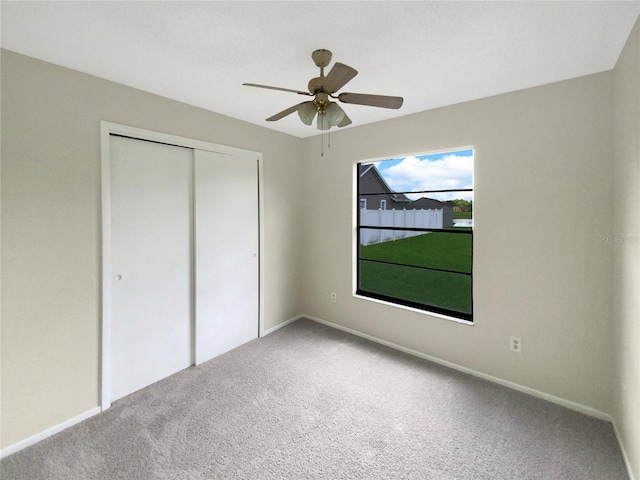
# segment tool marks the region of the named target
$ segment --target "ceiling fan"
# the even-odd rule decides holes
[[[322,130],[327,130],[334,126],[342,127],[353,123],[344,111],[333,99],[343,103],[365,105],[393,109],[399,109],[403,102],[403,97],[387,96],[345,92],[335,95],[335,93],[359,73],[355,69],[344,64],[336,62],[325,77],[324,68],[331,62],[332,54],[329,50],[321,49],[314,51],[311,56],[315,63],[320,69],[320,76],[311,79],[308,84],[308,91],[303,91],[251,83],[242,83],[247,86],[290,92],[302,95],[314,97],[313,100],[303,102],[286,109],[266,119],[266,121],[276,121],[296,111],[303,123],[310,126],[317,113],[317,129]]]

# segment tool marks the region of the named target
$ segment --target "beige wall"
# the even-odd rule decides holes
[[[612,92],[610,72],[480,100],[332,133],[331,146],[320,159],[318,137],[304,140],[304,313],[474,370],[604,412],[611,410],[612,306],[611,296],[612,252],[601,240],[612,231],[612,126]],[[471,145],[475,148],[474,247],[474,327],[353,297],[352,289],[354,190],[354,161],[432,151]],[[522,336],[523,352],[519,355],[509,351],[509,335]],[[330,292],[337,292],[337,304],[330,303]]]
[[[2,350],[2,405],[1,446],[8,446],[79,415],[99,405],[100,274],[100,119],[262,152],[264,160],[265,291],[265,325],[267,329],[302,312],[301,301],[301,168],[299,139],[230,118],[2,50]]]
[[[638,20],[614,69],[613,83],[614,91],[614,175],[613,203],[615,215],[612,231],[613,243],[609,245],[614,257],[614,314],[617,321],[614,343],[614,394],[613,415],[625,448],[629,463],[632,467],[635,478],[640,478],[640,350],[638,344],[640,337],[640,22]]]

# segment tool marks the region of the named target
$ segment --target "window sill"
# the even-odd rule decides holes
[[[403,305],[358,294],[354,292],[353,297],[357,299],[363,300],[396,308],[433,317],[450,321],[468,326],[474,326],[476,322],[461,319],[454,317],[421,309]]]

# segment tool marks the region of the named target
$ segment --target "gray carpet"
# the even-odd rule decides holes
[[[624,466],[611,425],[544,401],[419,359],[307,320],[300,320],[266,337],[258,339],[202,365],[188,369],[114,403],[109,410],[2,460],[0,466],[1,480],[20,479],[475,479],[627,479]]]

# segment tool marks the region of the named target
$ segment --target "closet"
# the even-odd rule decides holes
[[[259,333],[259,232],[258,157],[127,137],[110,133],[103,141],[108,141],[108,159],[103,158],[103,175],[108,174],[103,200],[109,204],[103,210],[105,253],[103,257],[103,292],[103,301],[108,302],[103,312],[103,321],[108,324],[103,332],[103,363],[103,409],[111,402],[147,386],[192,365],[204,362],[257,337]]]

